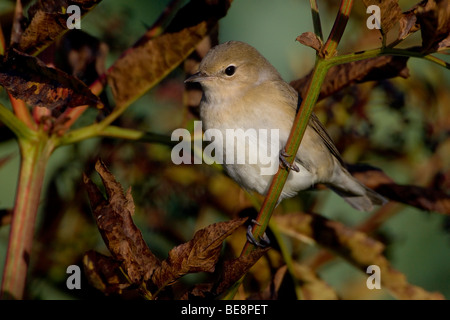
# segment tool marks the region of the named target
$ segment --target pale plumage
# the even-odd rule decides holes
[[[279,129],[279,139],[276,144],[280,149],[285,147],[296,113],[298,94],[290,85],[283,80],[275,68],[255,49],[246,43],[235,41],[231,41],[215,47],[209,51],[199,66],[199,72],[186,80],[188,82],[200,82],[203,89],[203,96],[200,107],[200,113],[204,129],[216,129],[223,133],[224,138],[227,129]],[[279,200],[296,195],[299,191],[307,189],[318,183],[324,183],[340,195],[356,209],[364,211],[371,210],[373,204],[384,204],[384,198],[354,179],[346,169],[335,146],[316,116],[312,114],[310,121],[295,159],[299,172],[291,170]],[[266,194],[272,176],[261,175],[261,163],[251,164],[246,162],[245,164],[224,164],[227,173],[245,189],[255,191],[261,194]],[[256,143],[259,148],[269,149],[269,141],[259,139],[255,136],[249,136],[249,143]],[[225,146],[227,142],[214,140],[218,145]],[[279,157],[278,153],[272,157]]]

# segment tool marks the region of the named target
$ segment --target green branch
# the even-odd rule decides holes
[[[313,24],[314,28],[314,32],[315,34],[322,43],[323,40],[323,35],[320,18],[319,11],[317,3],[317,0],[310,0],[311,11]]]
[[[35,132],[28,127],[20,120],[7,108],[4,105],[0,104],[0,121],[12,131],[13,131],[15,135],[19,138],[30,139],[35,135]]]
[[[20,174],[13,214],[12,219],[7,252],[3,273],[1,292],[1,298],[12,299],[22,299],[25,286],[27,273],[33,240],[35,224],[46,167],[50,156],[54,149],[53,139],[49,139],[45,132],[40,131],[36,139],[25,139],[19,138],[19,143],[21,154],[21,161]]]
[[[421,58],[434,63],[445,68],[450,69],[450,64],[447,62],[430,54],[424,54],[412,50],[404,49],[400,49],[385,47],[386,48],[381,48],[359,52],[344,55],[340,56],[336,56],[328,59],[327,63],[331,66],[353,62],[368,59],[373,58],[384,55],[400,56],[407,57]]]

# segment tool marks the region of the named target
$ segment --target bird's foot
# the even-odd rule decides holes
[[[247,229],[247,234],[246,232],[248,242],[249,242],[255,246],[262,248],[266,248],[266,247],[270,246],[270,241],[265,232],[259,241],[254,238],[252,231],[252,225],[250,224]],[[255,224],[259,225],[259,224],[256,220],[252,219],[252,223]]]
[[[280,162],[280,166],[283,168],[288,168],[293,171],[298,172],[300,171],[299,167],[295,164],[295,162],[291,164],[285,159],[290,156],[285,150],[286,149],[281,149],[279,155]]]

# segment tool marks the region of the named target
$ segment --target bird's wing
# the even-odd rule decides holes
[[[340,154],[331,138],[328,134],[326,130],[323,125],[317,117],[314,112],[312,112],[309,120],[309,124],[319,136],[333,156],[345,167],[345,165],[342,159]],[[279,90],[285,91],[285,97],[287,97],[286,103],[291,107],[295,109],[297,114],[301,103],[301,97],[295,89],[284,81],[277,82]]]
[[[340,154],[331,138],[327,132],[323,125],[315,114],[316,113],[312,112],[310,118],[309,123],[311,127],[315,130],[325,144],[326,146],[329,150],[340,163],[344,166],[345,166]]]

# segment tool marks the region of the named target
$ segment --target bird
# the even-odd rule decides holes
[[[213,129],[222,134],[214,136],[211,143],[216,145],[225,156],[230,152],[236,153],[243,152],[248,154],[255,147],[262,148],[266,155],[274,144],[280,148],[272,157],[273,161],[280,160],[279,165],[289,170],[288,177],[278,200],[277,205],[284,199],[293,197],[301,191],[311,188],[318,184],[323,184],[340,196],[354,208],[360,211],[371,211],[374,205],[384,205],[386,199],[360,182],[350,174],[340,154],[326,130],[313,111],[311,115],[298,151],[292,164],[286,161],[288,154],[284,151],[296,115],[300,97],[297,91],[284,80],[273,65],[251,45],[240,41],[229,41],[212,47],[199,64],[198,71],[186,79],[184,83],[199,83],[202,88],[202,97],[200,103],[200,117],[204,131]],[[226,172],[234,181],[247,191],[266,195],[273,177],[261,174],[262,162],[252,163],[248,162],[224,161],[223,165]],[[234,146],[234,150],[227,149],[227,130],[240,130],[250,132],[247,145]],[[254,136],[260,129],[271,130],[276,129],[279,135],[272,140],[266,136]]]

